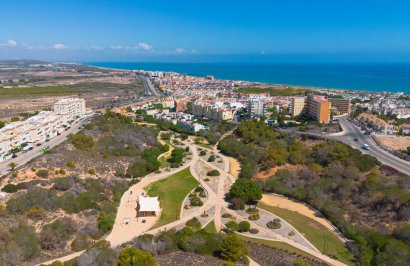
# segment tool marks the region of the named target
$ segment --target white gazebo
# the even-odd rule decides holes
[[[160,210],[160,204],[158,198],[159,197],[148,197],[140,195],[137,200],[137,218],[139,217],[156,216],[157,214]]]

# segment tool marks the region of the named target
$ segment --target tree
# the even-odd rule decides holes
[[[253,203],[262,198],[262,192],[261,190],[253,180],[241,178],[234,183],[229,192],[229,197],[230,199],[237,198],[241,199],[244,203]]]
[[[17,164],[13,162],[12,162],[8,164],[8,166],[12,172],[14,171],[17,166]]]
[[[248,232],[250,229],[250,223],[246,221],[241,221],[238,225],[238,231],[241,232]]]
[[[230,234],[226,236],[225,236],[222,243],[221,248],[221,256],[224,260],[231,261],[236,261],[242,258],[247,255],[248,252],[244,244],[240,238],[236,235],[234,234]]]
[[[142,251],[132,247],[129,247],[122,249],[119,255],[119,261],[118,265],[121,266],[153,266],[157,265],[155,257],[153,257],[150,253]]]

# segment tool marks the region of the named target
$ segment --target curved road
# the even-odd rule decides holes
[[[374,141],[370,135],[366,135],[355,125],[348,121],[346,117],[339,117],[339,123],[343,130],[343,135],[328,136],[329,139],[335,139],[340,141],[354,148],[360,149],[364,153],[371,155],[377,158],[380,162],[384,164],[392,167],[406,174],[410,174],[410,162],[404,160],[396,156],[395,156],[379,147]],[[369,150],[365,150],[361,148],[364,144],[368,144],[370,149]],[[358,141],[354,141],[354,138],[358,138]]]

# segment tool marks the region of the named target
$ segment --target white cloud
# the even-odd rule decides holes
[[[7,41],[8,42],[2,43],[0,45],[0,47],[13,47],[17,45],[17,42],[15,40],[11,39]]]
[[[87,47],[87,49],[96,50],[104,50],[104,47],[95,45],[91,45],[90,47]]]
[[[58,44],[54,44],[52,47],[53,49],[60,50],[65,49],[68,47],[66,45],[59,43]]]
[[[120,45],[113,45],[109,47],[112,49],[115,50],[123,49],[124,47]]]
[[[151,50],[153,49],[152,45],[146,44],[148,43],[140,42],[137,46],[138,49],[147,50],[145,51]]]
[[[191,50],[191,54],[198,54],[198,51],[196,50]]]
[[[186,50],[182,48],[178,48],[174,50],[176,51],[175,52],[178,54],[182,54],[186,52]]]

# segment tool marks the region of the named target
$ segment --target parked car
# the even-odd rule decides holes
[[[18,157],[17,154],[14,153],[12,156],[12,158],[17,158]]]
[[[46,139],[45,142],[49,142],[50,140],[51,139]]]
[[[354,141],[358,141],[358,138],[356,137],[355,136]]]
[[[36,146],[41,146],[43,144],[41,143],[37,143]]]

